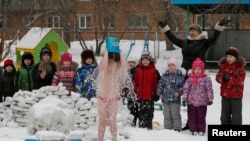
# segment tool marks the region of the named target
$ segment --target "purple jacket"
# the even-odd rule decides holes
[[[189,77],[186,81],[184,85],[183,92],[182,100],[186,102],[189,106],[189,104],[196,106],[196,107],[201,106],[207,106],[208,104],[208,102],[212,102],[214,97],[213,89],[212,86],[212,82],[210,78],[206,76],[200,78],[199,77],[196,85],[192,85],[192,78]]]

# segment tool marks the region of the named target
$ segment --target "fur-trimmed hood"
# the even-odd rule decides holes
[[[78,63],[74,61],[72,61],[71,68],[72,70],[76,70],[78,67]],[[57,70],[61,70],[62,69],[62,65],[61,60],[57,62],[56,67],[57,65]]]
[[[246,65],[246,61],[244,57],[241,56],[238,58],[236,63],[237,63],[243,66],[244,68]],[[226,57],[222,57],[218,62],[218,65],[221,66],[221,65],[226,63],[227,62]]]

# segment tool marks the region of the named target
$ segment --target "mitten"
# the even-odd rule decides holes
[[[126,98],[128,96],[129,92],[129,88],[126,87],[122,89],[122,95],[121,96]]]
[[[206,104],[208,105],[212,105],[213,103],[214,102],[210,101]]]
[[[224,73],[223,76],[222,81],[224,82],[228,82],[230,78],[229,74],[228,73]]]
[[[219,23],[220,26],[223,26],[228,24],[231,20],[229,19],[223,18]]]
[[[164,20],[165,21],[159,21],[158,24],[161,28],[164,28],[167,24],[168,23]]]
[[[132,110],[134,107],[134,102],[136,102],[131,99],[129,99],[127,105],[128,110]]]
[[[186,101],[182,101],[183,108],[184,107],[186,107]]]

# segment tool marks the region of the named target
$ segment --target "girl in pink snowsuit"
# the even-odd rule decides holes
[[[118,107],[118,100],[120,100],[120,98],[122,87],[123,76],[127,74],[127,64],[125,59],[121,52],[120,53],[114,52],[108,52],[106,48],[104,50],[104,56],[101,63],[98,68],[98,73],[99,73],[96,81],[97,83],[97,87],[98,109],[99,120],[98,131],[98,141],[102,141],[104,140],[104,136],[107,123],[109,124],[112,137],[112,141],[117,141],[117,123],[116,118]]]

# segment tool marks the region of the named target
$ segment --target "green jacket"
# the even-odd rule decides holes
[[[18,85],[18,89],[20,89],[24,91],[32,91],[34,88],[34,82],[32,76],[32,72],[34,67],[32,66],[26,68],[24,67],[20,68],[20,70],[18,72],[18,83],[17,81]]]

